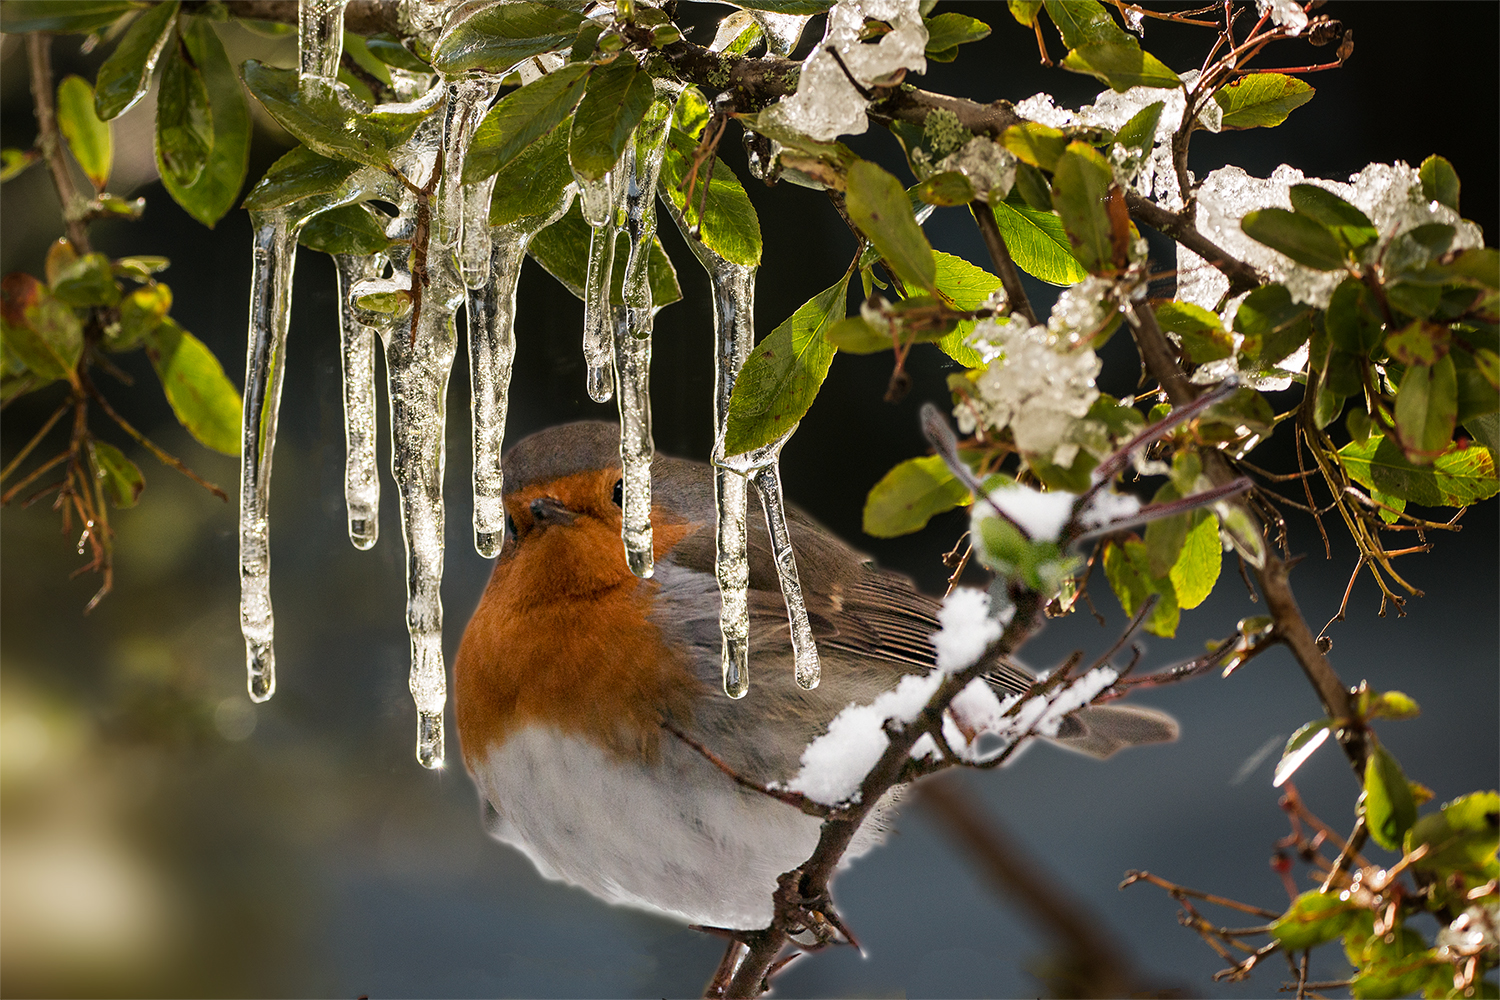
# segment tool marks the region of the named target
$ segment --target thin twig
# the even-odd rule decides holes
[[[62,141],[56,118],[53,93],[53,74],[51,62],[51,33],[33,32],[26,35],[32,97],[39,132],[37,142],[48,167],[62,209],[68,237],[75,251],[81,256],[92,252],[86,225],[79,214],[86,201],[79,195],[62,151]]]
[[[1012,313],[1020,315],[1031,325],[1037,325],[1037,317],[1026,293],[1019,271],[1013,261],[990,206],[984,199],[975,199],[970,205],[971,213],[975,219],[1007,296]]]

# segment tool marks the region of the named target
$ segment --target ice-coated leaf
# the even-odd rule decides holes
[[[1305,724],[1290,736],[1273,774],[1273,787],[1279,787],[1291,777],[1331,735],[1331,726],[1327,718]]]
[[[576,201],[562,218],[536,235],[528,246],[528,253],[577,297],[583,300],[587,273],[587,258],[590,230]],[[654,308],[658,309],[682,299],[682,295],[672,263],[657,238],[652,244],[648,276]],[[616,305],[623,304],[622,289],[627,256],[626,241],[622,240],[617,243],[612,270],[611,302]]]
[[[1025,122],[1008,127],[1001,137],[1002,144],[1014,155],[1026,164],[1049,171],[1055,170],[1058,159],[1068,147],[1067,137],[1059,130],[1037,122]]]
[[[1352,442],[1339,450],[1340,461],[1350,478],[1368,489],[1381,491],[1424,506],[1465,506],[1493,496],[1500,490],[1492,454],[1487,447],[1472,443],[1466,448],[1454,443],[1428,467],[1418,467],[1407,460],[1396,443],[1378,435],[1372,435],[1363,443]]]
[[[1144,107],[1130,118],[1115,135],[1115,141],[1129,148],[1149,151],[1154,144],[1157,127],[1165,105],[1165,101],[1158,101]]]
[[[915,287],[931,292],[935,288],[936,272],[932,248],[915,217],[906,190],[896,178],[872,162],[862,160],[852,165],[847,178],[846,205],[851,218],[911,292]]]
[[[1407,458],[1414,463],[1425,465],[1447,450],[1451,442],[1457,414],[1457,383],[1452,356],[1444,356],[1431,365],[1410,365],[1401,380],[1394,411],[1395,425]]]
[[[936,206],[954,206],[967,204],[975,198],[975,192],[973,186],[966,175],[958,171],[946,171],[929,177],[914,189],[919,199],[926,204]]]
[[[1436,201],[1457,212],[1459,208],[1459,202],[1461,186],[1459,177],[1449,161],[1443,156],[1431,155],[1421,163],[1419,174],[1423,191],[1423,197],[1430,201]]]
[[[771,443],[793,428],[811,405],[829,369],[836,350],[827,340],[824,331],[845,316],[848,272],[839,281],[807,301],[754,348],[735,383],[730,402],[724,445],[725,455],[737,455]]]
[[[112,261],[103,254],[95,252],[76,258],[61,268],[52,284],[52,293],[61,302],[74,307],[101,306],[113,306],[120,300],[120,289],[114,278]]]
[[[248,60],[242,68],[245,86],[280,125],[314,151],[324,155],[380,167],[388,167],[391,149],[405,142],[436,105],[400,112],[374,112],[356,98],[344,84],[318,80],[309,81],[316,86],[299,88],[297,71],[266,66],[256,60]]]
[[[338,191],[362,166],[352,161],[327,157],[317,153],[305,146],[297,146],[278,159],[246,197],[243,207],[250,211],[259,212],[287,206],[311,197]]]
[[[1314,88],[1298,78],[1275,73],[1258,73],[1242,77],[1215,93],[1214,100],[1222,110],[1221,129],[1231,130],[1276,126],[1283,122],[1291,111],[1310,100],[1315,92]]]
[[[1088,271],[1075,255],[1061,219],[1055,212],[1038,210],[1014,199],[992,205],[999,230],[1016,265],[1027,273],[1045,282],[1056,285],[1071,285],[1088,277]]]
[[[1325,315],[1325,329],[1334,347],[1355,355],[1367,355],[1383,342],[1384,336],[1382,319],[1367,287],[1357,279],[1351,277],[1345,279],[1332,293]]]
[[[404,47],[396,36],[384,32],[365,38],[365,44],[370,53],[386,65],[418,73],[429,73],[433,71],[431,65]]]
[[[556,205],[568,185],[574,181],[568,158],[568,129],[561,124],[529,146],[496,174],[489,214],[490,226],[507,225],[520,219],[537,215],[542,208]]]
[[[127,0],[5,0],[0,6],[0,31],[11,35],[37,31],[61,34],[87,33],[111,24],[121,15],[138,9],[136,4]]]
[[[134,507],[145,485],[144,478],[139,468],[116,447],[103,441],[95,439],[89,442],[89,456],[94,473],[112,504],[118,508]]]
[[[697,224],[704,244],[730,262],[744,266],[757,266],[761,260],[762,240],[758,216],[741,183],[727,164],[716,159],[704,203],[703,182],[707,169],[706,162],[700,169],[694,186],[692,206],[687,204],[685,187],[697,142],[685,132],[674,127],[669,134],[662,163],[659,184],[689,225]],[[705,211],[700,221],[698,210],[700,204]]]
[[[17,272],[5,276],[0,282],[0,316],[3,320],[3,335],[6,348],[24,363],[28,371],[47,380],[66,378],[77,365],[83,346],[82,325],[74,310],[54,298],[43,285],[29,274]]]
[[[433,47],[431,61],[434,68],[449,75],[472,70],[485,70],[498,73],[529,57],[571,45],[585,17],[578,11],[531,0],[512,0],[512,2],[484,7],[448,28]]]
[[[1114,40],[1087,44],[1074,49],[1064,58],[1062,65],[1065,69],[1089,75],[1109,85],[1114,91],[1122,93],[1134,87],[1173,88],[1181,85],[1178,75],[1154,56],[1140,48],[1132,37],[1121,35],[1126,41]]]
[[[1301,894],[1288,910],[1271,925],[1271,933],[1288,953],[1309,949],[1340,936],[1346,931],[1358,910],[1357,905],[1340,899],[1338,892],[1325,894],[1312,890]]]
[[[195,17],[188,20],[182,38],[201,73],[212,110],[212,148],[200,174],[189,184],[183,184],[173,172],[162,170],[162,180],[170,195],[199,222],[212,228],[233,206],[244,181],[247,168],[251,131],[249,108],[236,72],[208,18]]]
[[[1312,335],[1312,307],[1293,302],[1287,288],[1278,284],[1264,286],[1250,293],[1239,306],[1233,321],[1234,329],[1244,335],[1240,351],[1247,357],[1264,365],[1272,365],[1290,355]]]
[[[348,253],[366,256],[385,250],[390,242],[386,235],[384,226],[367,206],[356,203],[337,207],[313,216],[298,234],[299,243],[311,249],[330,254]]]
[[[1187,610],[1199,606],[1212,592],[1221,571],[1223,554],[1217,517],[1206,511],[1198,511],[1191,515],[1193,523],[1184,540],[1177,559],[1170,569],[1169,576],[1180,608]]]
[[[464,164],[462,180],[465,184],[479,181],[504,168],[536,140],[550,132],[570,114],[583,96],[591,67],[587,64],[569,64],[508,94],[493,107],[476,130]]]
[[[226,376],[220,363],[207,346],[167,316],[148,338],[148,354],[160,380],[167,400],[178,420],[200,443],[225,454],[239,455],[241,442],[241,397]]]
[[[1496,851],[1500,844],[1500,794],[1494,791],[1470,793],[1444,804],[1439,812],[1420,817],[1411,828],[1408,850],[1424,844],[1429,846],[1429,852],[1414,863],[1414,867],[1444,876],[1451,872],[1465,870],[1490,875],[1497,868]]]
[[[1112,225],[1106,201],[1114,177],[1109,163],[1091,146],[1083,142],[1072,142],[1059,158],[1054,172],[1053,195],[1058,214],[1080,261],[1090,272],[1111,269],[1113,260]]]
[[[1324,271],[1341,270],[1345,265],[1345,254],[1336,237],[1327,227],[1306,215],[1278,208],[1267,208],[1248,212],[1240,222],[1240,228],[1248,236],[1303,265]]]
[[[1355,251],[1378,238],[1378,231],[1365,214],[1356,207],[1323,187],[1309,184],[1300,184],[1289,187],[1289,197],[1296,213],[1312,219],[1330,230],[1344,247]]]
[[[872,536],[886,538],[907,534],[922,529],[933,516],[968,503],[971,497],[967,488],[956,479],[941,456],[925,456],[907,460],[892,468],[869,492],[863,514],[863,530]]]
[[[1170,579],[1152,577],[1145,543],[1133,534],[1122,541],[1111,539],[1106,544],[1103,559],[1106,576],[1126,615],[1133,616],[1153,593],[1159,595],[1159,600],[1144,625],[1148,632],[1166,638],[1174,637],[1180,615],[1179,607]]]
[[[111,131],[109,125],[98,117],[94,108],[93,90],[85,79],[71,74],[58,84],[56,113],[58,125],[72,153],[96,190],[102,190],[107,184],[112,166],[113,154]]]
[[[953,12],[945,12],[923,19],[928,32],[925,56],[936,61],[952,61],[959,45],[980,40],[988,36],[992,30],[987,24],[966,15]]]
[[[214,144],[213,115],[206,83],[199,67],[184,52],[185,44],[168,46],[158,91],[155,146],[157,163],[164,180],[169,177],[179,187],[191,186],[204,171]]]
[[[1382,745],[1374,744],[1367,759],[1364,777],[1365,796],[1364,809],[1367,827],[1373,840],[1387,850],[1399,851],[1407,829],[1411,828],[1416,819],[1416,806],[1410,787],[1398,762]]]
[[[584,95],[575,112],[570,133],[569,158],[575,173],[583,179],[597,180],[614,167],[635,129],[649,109],[654,98],[654,88],[650,75],[639,68],[632,56],[622,55],[612,63],[594,68],[588,79]]]
[[[825,13],[833,4],[834,0],[735,0],[735,5],[745,9],[767,11],[772,13],[806,15]]]
[[[114,50],[100,67],[96,79],[94,99],[96,114],[107,122],[132,107],[149,89],[150,75],[163,48],[168,42],[179,6],[177,0],[153,5],[141,12],[126,31]]]
[[[1199,364],[1230,357],[1234,350],[1232,337],[1223,328],[1217,315],[1209,310],[1192,303],[1174,300],[1157,303],[1154,309],[1158,324],[1166,331],[1176,334],[1192,362]]]
[[[1043,6],[1043,0],[1008,0],[1008,9],[1014,19],[1023,26],[1031,27],[1034,23],[1036,16]]]
[[[673,112],[672,126],[696,141],[712,117],[712,109],[700,89],[695,86],[687,86],[683,91]]]

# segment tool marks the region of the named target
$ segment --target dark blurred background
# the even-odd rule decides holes
[[[237,616],[235,511],[130,447],[149,483],[140,506],[118,514],[116,590],[91,616],[79,616],[97,581],[67,578],[78,561],[46,504],[0,514],[0,743],[1,989],[6,995],[691,995],[700,991],[722,948],[719,941],[541,879],[519,855],[486,839],[452,739],[448,771],[426,773],[413,760],[400,536],[393,483],[385,478],[380,545],[360,553],[345,538],[334,277],[328,258],[304,250],[299,261],[272,509],[280,690],[268,705],[247,702]],[[962,776],[961,791],[1009,829],[1063,894],[1077,897],[1153,982],[1195,995],[1269,996],[1287,975],[1274,962],[1245,984],[1211,982],[1222,962],[1174,919],[1175,903],[1153,888],[1114,889],[1132,867],[1277,910],[1287,898],[1267,859],[1287,827],[1269,778],[1279,744],[1320,710],[1293,660],[1276,650],[1227,680],[1210,677],[1145,697],[1183,721],[1178,744],[1130,752],[1104,765],[1043,746],[1003,771]],[[1446,155],[1464,180],[1462,214],[1497,233],[1497,4],[1478,3],[1341,4],[1325,8],[1356,31],[1356,53],[1346,68],[1309,77],[1319,93],[1278,129],[1196,136],[1192,166],[1198,175],[1232,162],[1261,177],[1283,162],[1338,180],[1371,163]],[[1379,735],[1439,802],[1497,782],[1497,515],[1493,499],[1466,514],[1463,532],[1398,566],[1427,596],[1382,619],[1369,577],[1355,583],[1347,621],[1332,628],[1334,664],[1346,680],[1406,691],[1424,708],[1419,720],[1383,724]],[[932,814],[913,803],[888,845],[840,876],[836,899],[864,945],[804,958],[778,980],[778,995],[1034,996],[1052,944],[991,889]],[[912,353],[913,391],[897,406],[881,402],[891,358],[841,356],[782,463],[788,496],[852,543],[939,593],[946,573],[939,560],[964,527],[956,513],[907,538],[880,542],[859,532],[864,494],[893,463],[924,451],[915,416],[922,401],[943,401],[950,362],[929,349]],[[98,250],[169,255],[175,317],[212,347],[239,383],[248,297],[250,227],[238,209],[211,231],[190,220],[154,180],[151,98],[116,122],[116,191],[148,199],[143,222],[94,225]],[[757,294],[761,335],[840,274],[855,243],[825,200],[801,188],[753,184],[735,143],[725,149],[759,209],[767,250]],[[614,413],[586,399],[579,346],[580,304],[529,263],[521,279],[518,358],[507,440],[564,420]],[[704,459],[710,446],[711,326],[707,281],[669,225],[662,227],[686,296],[656,317],[654,420],[660,450]],[[984,101],[1049,92],[1073,108],[1097,95],[1094,80],[1038,66],[1034,40],[996,3],[942,3],[992,23],[994,35],[929,70],[923,86]],[[450,656],[490,568],[470,544],[467,372],[461,352],[450,392],[446,643]],[[36,168],[0,189],[0,271],[41,272],[46,246],[62,232],[49,178]],[[137,388],[107,390],[127,417],[233,495],[238,463],[198,447],[175,424],[142,357],[126,359]],[[1328,561],[1310,520],[1291,519],[1291,549],[1308,556],[1292,579],[1314,629],[1335,614],[1357,557],[1337,529]],[[1184,617],[1177,639],[1145,641],[1147,666],[1188,658],[1256,612],[1228,562],[1216,594]],[[1037,668],[1113,641],[1123,616],[1100,586],[1101,628],[1086,612],[1054,623],[1022,653]],[[1336,829],[1350,826],[1357,787],[1339,754],[1325,749],[1297,774],[1303,796]],[[35,134],[19,37],[0,43],[0,127],[6,147],[27,147]],[[1210,33],[1148,20],[1145,46],[1179,71],[1200,64]],[[942,209],[926,226],[935,246],[988,266],[980,237],[960,210]],[[47,392],[5,410],[2,439],[7,461],[57,403]],[[224,28],[231,55],[295,62],[295,43]],[[1127,336],[1105,349],[1104,390],[1133,393],[1137,368]],[[289,143],[262,114],[247,180],[257,178]],[[55,41],[56,72],[93,76],[104,53],[81,54],[75,37]],[[1314,63],[1329,53],[1297,41],[1272,52],[1266,65]],[[874,132],[850,144],[898,170],[895,141]],[[1338,979],[1348,970],[1334,945],[1314,959],[1313,978]],[[1287,471],[1295,462],[1284,435],[1258,453],[1261,463]],[[704,25],[725,8],[687,4]],[[1056,290],[1032,283],[1043,309]]]

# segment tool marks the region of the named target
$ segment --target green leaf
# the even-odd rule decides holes
[[[1500,846],[1500,794],[1490,791],[1468,794],[1444,804],[1439,812],[1420,817],[1411,828],[1407,850],[1426,844],[1429,852],[1414,863],[1414,867],[1446,877],[1451,872],[1480,873],[1496,867],[1496,853]]]
[[[206,84],[200,68],[185,55],[183,42],[168,47],[158,91],[155,150],[160,173],[178,186],[187,187],[193,184],[204,171],[214,142],[213,116]]]
[[[1001,137],[1002,144],[1014,155],[1026,164],[1049,171],[1054,170],[1059,158],[1067,148],[1068,140],[1064,133],[1059,130],[1037,122],[1025,122],[1008,127]]]
[[[688,134],[673,127],[668,137],[661,168],[659,189],[665,192],[689,226],[697,224],[703,243],[730,262],[746,266],[758,266],[761,260],[762,238],[758,216],[741,183],[730,167],[716,158],[708,187],[705,205],[702,184],[707,169],[700,169],[694,189],[692,206],[686,204],[685,185],[697,144]],[[701,204],[705,209],[700,221],[698,210]]]
[[[122,299],[119,308],[119,330],[112,334],[106,333],[105,347],[114,352],[132,349],[138,346],[144,338],[153,332],[170,310],[173,298],[169,286],[159,283],[151,283],[136,289]]]
[[[712,117],[712,109],[700,89],[695,86],[687,86],[683,91],[673,112],[672,126],[696,141]]]
[[[1155,578],[1169,577],[1170,571],[1179,558],[1192,524],[1192,514],[1186,513],[1151,521],[1146,525],[1143,533],[1150,575]],[[1160,487],[1151,499],[1153,504],[1167,503],[1181,499],[1182,495],[1174,483],[1168,482]]]
[[[928,32],[926,54],[928,58],[937,58],[934,54],[955,50],[957,46],[983,39],[991,33],[990,27],[977,19],[959,13],[945,12],[923,20]],[[948,58],[937,61],[952,61]]]
[[[1233,130],[1276,126],[1283,122],[1291,111],[1310,100],[1315,92],[1314,88],[1298,78],[1275,73],[1258,73],[1243,77],[1216,92],[1213,98],[1222,110],[1221,129]]]
[[[1457,385],[1453,358],[1444,356],[1431,365],[1410,365],[1402,378],[1395,405],[1395,425],[1407,458],[1412,462],[1425,465],[1447,450],[1451,442],[1457,414]]]
[[[535,235],[528,247],[530,255],[579,299],[584,298],[590,230],[576,201],[560,220]],[[660,309],[683,298],[675,271],[659,240],[654,240],[648,265],[653,307]],[[618,240],[612,270],[612,304],[623,304],[622,288],[628,255],[625,240]]]
[[[1180,615],[1178,603],[1170,579],[1152,577],[1145,543],[1132,534],[1122,542],[1113,538],[1106,543],[1103,560],[1106,576],[1126,615],[1133,616],[1142,606],[1151,594],[1158,594],[1160,598],[1144,626],[1148,632],[1166,638],[1174,637]]]
[[[1235,330],[1244,335],[1241,350],[1242,354],[1263,366],[1273,365],[1290,355],[1309,339],[1312,333],[1312,307],[1293,302],[1287,288],[1278,284],[1264,286],[1252,292],[1242,301],[1235,314],[1233,323]]]
[[[1325,271],[1340,270],[1345,267],[1345,253],[1339,242],[1328,228],[1308,216],[1278,208],[1267,208],[1246,213],[1239,225],[1245,234],[1265,245],[1306,266]]]
[[[1375,489],[1424,506],[1465,506],[1493,496],[1500,490],[1492,455],[1488,448],[1475,444],[1464,447],[1453,444],[1428,468],[1415,466],[1407,460],[1396,443],[1376,434],[1363,443],[1352,442],[1339,450],[1340,461],[1350,478],[1368,489]]]
[[[1308,217],[1326,227],[1346,249],[1356,250],[1378,239],[1378,231],[1366,215],[1356,207],[1324,188],[1309,184],[1297,184],[1288,189],[1290,200],[1296,213]]]
[[[55,299],[44,286],[29,274],[17,272],[5,276],[0,282],[0,316],[3,320],[4,346],[23,362],[30,372],[49,380],[66,378],[76,368],[83,346],[82,325],[74,310]]]
[[[245,199],[244,207],[251,212],[260,212],[288,206],[309,198],[338,191],[361,167],[360,163],[326,157],[304,146],[298,146],[286,153],[274,163]]]
[[[38,31],[62,34],[88,33],[111,24],[121,15],[138,9],[137,5],[127,0],[5,0],[0,6],[0,30],[8,34],[17,34]]]
[[[390,150],[404,143],[436,105],[425,103],[413,110],[397,112],[373,111],[341,84],[312,78],[300,89],[296,70],[267,67],[256,60],[248,60],[242,69],[245,86],[280,125],[314,151],[325,156],[351,160],[382,168],[389,166]]]
[[[63,303],[72,307],[114,306],[120,299],[120,289],[114,278],[112,261],[103,254],[94,252],[75,259],[61,269],[52,284],[52,294]]]
[[[1406,831],[1411,828],[1416,819],[1416,807],[1410,787],[1398,762],[1382,745],[1374,744],[1367,759],[1364,778],[1365,795],[1364,810],[1366,821],[1371,837],[1382,847],[1388,850],[1399,850]]]
[[[601,178],[614,167],[637,126],[649,110],[654,97],[654,87],[650,75],[639,68],[632,56],[623,54],[610,64],[595,67],[587,82],[585,93],[574,116],[570,134],[569,157],[574,171],[581,179],[595,180]]]
[[[946,171],[929,177],[914,189],[918,197],[923,203],[936,206],[953,206],[969,204],[975,197],[974,188],[966,175],[958,171]]]
[[[1126,42],[1117,40],[1087,44],[1070,51],[1061,64],[1065,69],[1092,76],[1107,84],[1114,90],[1122,93],[1134,87],[1163,88],[1174,88],[1180,85],[1180,80],[1176,73],[1151,54],[1141,49],[1132,37],[1124,36]]]
[[[1329,719],[1323,719],[1307,723],[1301,727],[1289,738],[1274,772],[1273,787],[1279,787],[1295,773],[1328,738],[1334,729]]]
[[[1429,201],[1436,201],[1457,212],[1459,208],[1459,201],[1461,186],[1459,177],[1449,161],[1439,155],[1431,155],[1421,165],[1419,172],[1424,198]]]
[[[513,2],[485,7],[447,29],[432,49],[432,66],[443,73],[454,74],[472,70],[502,72],[523,59],[571,45],[585,19],[580,12],[530,0],[513,0]]]
[[[935,289],[936,272],[932,247],[916,221],[906,190],[896,178],[872,162],[859,160],[849,171],[847,181],[846,204],[850,217],[876,248],[880,255],[910,291],[919,288],[930,292]]]
[[[759,10],[783,14],[812,15],[827,12],[833,4],[834,0],[735,0],[735,5],[748,10]]]
[[[1369,355],[1384,339],[1383,323],[1378,308],[1366,286],[1357,279],[1351,277],[1345,279],[1333,292],[1325,316],[1325,328],[1333,345],[1338,349],[1357,355]]]
[[[386,33],[380,33],[366,38],[365,43],[369,52],[386,65],[418,73],[430,73],[434,70],[429,64],[404,47],[396,36]]]
[[[833,324],[823,332],[827,341],[839,350],[858,355],[871,354],[893,349],[894,342],[889,331],[872,325],[859,315],[852,315]]]
[[[58,125],[72,153],[96,190],[102,190],[107,184],[112,166],[113,152],[110,127],[95,114],[92,87],[81,77],[70,75],[58,84],[56,113]]]
[[[1016,177],[1011,194],[1007,200],[1018,207],[1028,207],[1038,212],[1053,214],[1053,203],[1050,182],[1040,169],[1029,163],[1018,161],[1016,165]]]
[[[1164,330],[1176,334],[1192,362],[1199,364],[1230,357],[1233,353],[1233,338],[1223,328],[1217,315],[1203,307],[1183,301],[1171,300],[1157,304],[1154,310],[1158,323]]]
[[[1149,151],[1154,144],[1157,128],[1164,105],[1164,101],[1158,101],[1143,108],[1130,118],[1115,135],[1115,141],[1128,148]]]
[[[1366,714],[1368,718],[1386,718],[1396,720],[1406,720],[1419,716],[1421,710],[1413,698],[1399,691],[1387,691],[1380,693],[1373,698]]]
[[[34,163],[41,162],[41,155],[35,148],[23,150],[14,148],[6,148],[0,151],[0,183],[10,180],[18,176]]]
[[[315,215],[299,232],[298,238],[300,245],[329,254],[353,254],[368,256],[385,250],[390,243],[384,227],[370,207],[356,203],[337,207]]]
[[[1448,352],[1450,339],[1448,327],[1417,320],[1386,337],[1384,345],[1388,354],[1402,365],[1431,365]]]
[[[1314,889],[1300,895],[1288,910],[1271,925],[1271,933],[1288,953],[1309,949],[1340,936],[1347,930],[1358,908],[1356,904],[1340,899],[1337,893],[1322,894]]]
[[[1053,199],[1065,230],[1070,238],[1079,261],[1090,271],[1108,270],[1113,268],[1112,225],[1106,203],[1113,180],[1112,170],[1108,162],[1091,146],[1083,142],[1072,142],[1059,159],[1054,173]]]
[[[736,455],[767,445],[791,431],[807,411],[825,378],[836,350],[827,340],[824,332],[845,315],[848,272],[833,285],[811,298],[755,347],[736,381],[730,402],[724,446],[726,455]]]
[[[863,530],[874,537],[889,538],[911,533],[923,528],[933,516],[970,502],[971,496],[967,488],[957,480],[941,456],[925,456],[904,461],[889,471],[869,492],[863,514]]]
[[[116,447],[98,439],[89,441],[89,458],[95,476],[100,481],[105,493],[116,508],[134,507],[145,485],[144,478],[139,468]]]
[[[179,6],[177,0],[148,6],[131,24],[112,53],[100,67],[97,76],[94,98],[97,116],[107,122],[131,108],[149,90],[150,76],[163,49],[169,39]]]
[[[1209,596],[1215,586],[1221,570],[1223,553],[1217,517],[1206,511],[1198,511],[1191,515],[1195,523],[1187,533],[1178,558],[1171,568],[1169,575],[1180,608],[1185,610],[1197,607]]]
[[[465,184],[477,182],[506,167],[536,140],[550,132],[570,114],[583,96],[591,67],[587,64],[569,64],[507,95],[492,108],[477,129],[465,160],[462,179]]]
[[[1014,261],[1023,271],[1045,282],[1056,285],[1071,285],[1088,277],[1088,272],[1074,253],[1060,217],[1052,211],[1039,211],[1013,199],[992,205],[997,225]]]
[[[1091,43],[1112,41],[1122,37],[1128,37],[1097,0],[1047,0],[1044,5],[1049,16],[1057,27],[1066,46],[1072,49]]]
[[[568,160],[568,128],[560,125],[532,144],[496,174],[490,208],[489,221],[491,226],[507,225],[539,216],[554,209],[574,179]]]
[[[182,328],[171,317],[165,317],[148,339],[148,354],[162,384],[168,402],[180,423],[201,443],[217,451],[232,455],[239,455],[241,440],[241,402],[239,394],[225,375],[220,363],[207,346]]]
[[[1241,428],[1253,438],[1263,438],[1269,435],[1275,423],[1275,417],[1270,404],[1262,394],[1248,387],[1241,387],[1228,397],[1210,406],[1200,418],[1198,436],[1205,441],[1213,442],[1237,440],[1242,433]]]
[[[192,183],[184,185],[172,172],[162,171],[163,183],[174,200],[203,225],[212,227],[233,207],[244,181],[247,168],[251,131],[250,112],[238,76],[209,20],[204,17],[195,17],[188,20],[182,36],[189,53],[201,72],[212,108],[212,147],[202,171]]]
[[[1014,19],[1023,26],[1032,27],[1037,14],[1043,6],[1042,0],[1008,0],[1008,9]]]
[[[941,252],[935,252],[937,292],[957,310],[966,311],[977,310],[1001,284],[999,278],[959,257]],[[957,323],[954,329],[935,342],[939,349],[963,366],[972,369],[983,367],[983,356],[965,342],[976,325],[976,320],[962,320]]]

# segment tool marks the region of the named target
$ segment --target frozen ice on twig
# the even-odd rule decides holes
[[[1016,157],[997,142],[987,136],[976,136],[957,151],[945,157],[934,166],[936,171],[959,171],[968,178],[978,198],[988,198],[993,189],[996,198],[1003,199],[1008,195],[1014,182],[1017,163]]]

